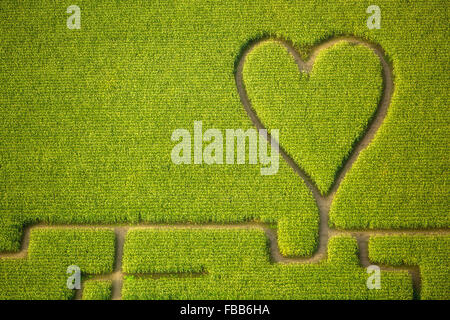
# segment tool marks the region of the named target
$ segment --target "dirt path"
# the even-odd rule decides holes
[[[280,252],[277,240],[277,232],[265,224],[254,222],[230,225],[216,224],[205,224],[201,225],[195,224],[161,225],[163,224],[140,224],[131,226],[125,225],[53,225],[39,224],[25,228],[24,233],[21,250],[16,253],[0,253],[0,258],[22,259],[27,258],[28,252],[30,235],[32,230],[45,228],[56,229],[105,229],[114,230],[116,238],[116,245],[115,262],[113,272],[109,274],[95,276],[90,278],[89,281],[96,280],[107,280],[112,281],[112,300],[120,300],[124,274],[122,268],[125,237],[129,230],[162,230],[185,229],[220,229],[224,230],[243,229],[250,229],[263,231],[269,240],[270,255],[272,263],[293,264],[318,263],[327,258],[327,248],[317,252],[311,257],[304,258],[300,257],[284,257]],[[356,238],[358,243],[361,266],[364,267],[371,265],[369,260],[367,247],[369,236],[374,235],[437,235],[448,234],[450,230],[442,229],[434,230],[416,230],[412,231],[398,230],[378,230],[344,231],[332,230],[328,233],[330,237],[338,235],[350,235]],[[387,271],[407,271],[412,275],[415,296],[419,297],[421,282],[419,268],[416,266],[404,266],[398,267],[380,266],[381,269]],[[136,276],[147,278],[157,278],[163,276],[167,276],[167,274],[141,274]],[[82,293],[84,286],[84,281],[81,290],[76,290],[74,299],[78,300],[82,298]],[[180,276],[202,276],[206,273],[200,273],[198,274],[180,274]]]
[[[123,281],[122,264],[124,248],[125,238],[128,228],[124,227],[115,228],[116,244],[115,264],[114,271],[112,275],[112,300],[121,300],[121,293]]]

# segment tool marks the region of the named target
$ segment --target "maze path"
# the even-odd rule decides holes
[[[214,229],[227,230],[258,230],[263,231],[269,241],[269,251],[271,263],[289,265],[307,264],[311,263],[318,264],[327,260],[327,248],[322,256],[315,255],[310,258],[289,258],[281,256],[277,243],[277,235],[275,230],[266,225],[257,223],[246,223],[248,224],[226,225],[148,225],[126,226],[111,225],[93,226],[67,225],[59,225],[49,226],[42,224],[28,227],[24,230],[24,234],[21,251],[14,253],[0,254],[0,258],[4,258],[23,259],[27,257],[30,238],[30,234],[33,229],[47,228],[54,229],[64,229],[68,230],[75,229],[113,229],[116,236],[116,244],[115,263],[113,273],[105,275],[95,276],[89,280],[112,280],[112,298],[116,300],[121,299],[121,290],[123,283],[122,259],[123,255],[123,249],[127,232],[131,230],[158,230],[197,229],[210,230]],[[382,230],[374,231],[341,231],[331,230],[330,237],[342,235],[349,235],[357,239],[359,250],[359,258],[361,267],[366,267],[371,264],[368,255],[367,244],[369,236],[374,235],[392,236],[399,235],[413,235],[434,236],[438,235],[449,234],[448,230],[419,230],[408,232],[398,230],[386,231]],[[416,266],[397,266],[393,267],[385,266],[381,266],[381,270],[386,271],[407,271],[412,277],[415,297],[419,297],[421,284],[419,268]],[[77,290],[75,299],[81,299],[82,295],[82,290]],[[138,276],[146,278],[146,274]]]

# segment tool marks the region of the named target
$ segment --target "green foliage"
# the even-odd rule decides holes
[[[402,265],[414,265],[420,267],[421,285],[421,299],[430,299],[434,300],[438,299],[447,300],[450,298],[450,236],[411,236],[403,235],[401,236],[371,236],[369,243],[369,257],[374,263],[378,263],[395,266]]]
[[[41,221],[59,223],[161,222],[165,223],[196,222],[236,223],[256,219],[274,223],[283,217],[298,218],[299,214],[315,217],[317,210],[303,182],[283,162],[277,176],[261,177],[258,165],[219,166],[176,166],[170,161],[171,133],[176,128],[192,128],[194,120],[202,120],[205,128],[251,128],[252,124],[244,112],[235,87],[234,74],[235,60],[247,41],[269,34],[290,40],[303,51],[333,35],[351,34],[380,44],[394,63],[396,87],[394,98],[386,121],[374,142],[361,156],[341,186],[333,208],[332,222],[341,227],[348,227],[347,220],[355,220],[351,227],[449,227],[448,206],[448,121],[441,115],[448,103],[448,43],[446,1],[437,0],[416,2],[381,0],[376,3],[382,8],[383,21],[381,30],[368,30],[365,21],[370,1],[284,1],[274,0],[210,2],[195,0],[162,4],[156,1],[125,3],[109,0],[100,5],[91,1],[82,1],[82,30],[76,31],[66,29],[67,14],[50,0],[21,2],[5,0],[0,2],[0,71],[0,181],[0,216],[7,214],[22,215]],[[0,229],[0,250],[18,249],[17,234],[9,226]],[[280,137],[291,138],[282,131]],[[333,157],[328,153],[318,156]]]
[[[96,280],[89,280],[84,283],[83,289],[83,293],[82,300],[111,300],[112,281]]]
[[[132,230],[127,233],[124,249],[123,262],[123,271],[129,274],[138,273],[171,273],[192,272],[198,273],[203,271],[206,263],[214,256],[216,261],[224,261],[229,257],[235,255],[241,256],[243,252],[254,252],[248,256],[249,262],[260,264],[264,262],[268,263],[267,246],[267,239],[264,233],[250,228],[245,230],[199,229],[145,230]],[[238,259],[232,259],[226,263],[231,267],[237,268],[242,261]],[[212,267],[223,268],[223,263],[217,263]],[[224,239],[233,240],[232,244]],[[157,255],[161,256],[155,259]]]
[[[410,276],[405,272],[382,272],[384,287],[380,290],[368,290],[366,286],[367,272],[357,264],[356,240],[347,236],[331,238],[329,247],[330,259],[322,264],[274,264],[270,262],[266,238],[263,231],[251,229],[222,230],[202,229],[175,229],[173,230],[133,230],[128,233],[125,244],[123,269],[128,274],[152,273],[156,277],[129,276],[125,279],[122,294],[124,299],[408,299],[412,298],[412,288]]]
[[[329,240],[328,249],[328,261],[333,264],[339,264],[351,266],[357,266],[360,264],[358,254],[358,248],[356,243],[352,237],[346,237],[342,236],[340,237],[334,237]]]
[[[381,30],[369,30],[365,24],[366,10],[372,1],[278,0],[230,0],[218,2],[200,0],[170,1],[78,1],[82,11],[82,30],[67,30],[65,8],[49,0],[1,0],[0,6],[0,251],[19,251],[22,225],[37,221],[66,224],[111,223],[237,223],[254,220],[279,225],[279,241],[282,252],[288,255],[308,255],[316,245],[318,210],[304,182],[281,160],[278,175],[261,177],[259,165],[220,166],[176,166],[171,161],[171,134],[175,129],[192,127],[194,121],[202,119],[204,128],[252,128],[236,91],[234,72],[239,53],[250,40],[269,35],[290,40],[305,55],[312,46],[336,35],[348,34],[377,43],[385,50],[394,68],[395,89],[388,115],[372,143],[360,156],[341,184],[331,209],[330,224],[339,228],[446,228],[450,227],[449,202],[449,125],[448,2],[443,0],[416,1],[376,0],[382,11]],[[251,269],[235,274],[227,283],[216,274],[193,279],[126,280],[126,297],[203,297],[211,285],[216,296],[243,296],[252,283],[262,291],[249,290],[248,296],[344,298],[354,296],[365,298],[378,293],[374,291],[360,295],[362,282],[352,279],[367,276],[360,268],[337,280],[329,275],[334,264],[303,266],[269,265],[271,271],[253,276]],[[64,286],[65,274],[59,259],[64,251],[58,239],[46,239],[34,259],[0,259],[0,299],[68,298],[73,295]],[[109,272],[113,245],[108,243],[108,248],[86,257],[85,265],[94,271]],[[406,274],[388,273],[393,282],[388,297],[410,298],[412,293]],[[84,257],[77,249],[93,250],[85,241],[81,245],[70,243],[75,257]],[[318,154],[325,160],[336,156],[335,167],[319,170],[334,172],[345,152],[340,155]],[[329,258],[351,262],[351,257],[338,250]],[[426,285],[425,297],[449,295],[434,291],[433,285]],[[325,191],[330,180],[330,172],[320,183]],[[239,252],[223,247],[236,255],[228,259],[243,259]],[[324,71],[335,65],[331,60],[329,65],[320,62]],[[291,137],[281,131],[281,138],[298,139],[304,137]],[[219,284],[232,284],[226,288],[221,293]],[[272,284],[268,290],[258,283]],[[181,268],[180,261],[171,268]],[[169,291],[162,290],[166,281]]]
[[[0,258],[0,300],[7,299],[69,299],[73,297],[73,291],[68,289],[66,285],[67,280],[70,275],[66,273],[69,266],[74,265],[78,266],[83,274],[100,274],[112,272],[114,261],[114,234],[113,230],[79,229],[45,229],[31,230],[28,258],[23,259],[7,258]]]
[[[450,157],[448,157],[448,148],[450,144],[448,107],[449,103],[448,57],[449,45],[445,21],[448,14],[448,3],[444,1],[417,1],[413,2],[397,1],[377,2],[381,6],[383,18],[382,29],[372,38],[384,48],[393,61],[395,78],[395,91],[387,118],[371,145],[361,155],[342,183],[331,209],[330,218],[333,225],[338,228],[352,229],[423,228],[450,228],[450,216],[448,212],[450,195],[449,180]],[[387,40],[389,34],[396,40]]]
[[[355,46],[345,42],[341,42],[326,50],[320,51],[310,74],[300,71],[293,57],[283,45],[275,41],[268,41],[259,45],[247,56],[243,72],[245,86],[253,108],[266,127],[280,130],[280,143],[292,157],[311,177],[323,194],[327,192],[335,180],[335,175],[349,155],[355,142],[365,133],[365,129],[376,110],[382,94],[382,68],[378,57],[366,46]]]
[[[231,129],[246,129],[254,127],[243,111],[234,83],[234,62],[240,49],[254,33],[254,29],[244,36],[217,17],[229,15],[229,4],[217,3],[215,8],[209,3],[195,0],[184,3],[135,2],[127,4],[109,0],[100,5],[89,1],[77,3],[82,9],[82,30],[67,30],[65,7],[57,9],[53,1],[29,1],[20,4],[7,0],[0,3],[0,42],[5,44],[0,51],[0,110],[3,118],[0,124],[0,217],[6,212],[22,213],[39,221],[70,224],[105,223],[156,223],[204,222],[235,223],[256,220],[273,223],[281,217],[297,218],[301,208],[302,215],[316,216],[318,212],[307,188],[285,163],[281,163],[278,175],[261,177],[259,165],[202,165],[180,166],[172,163],[170,156],[174,144],[170,139],[171,133],[178,128],[192,129],[194,121],[202,119],[204,128]],[[209,39],[203,36],[212,25],[211,20],[221,24]],[[6,239],[0,250],[9,250],[15,238]],[[238,11],[231,13],[238,24]],[[246,11],[251,11],[253,6],[245,3]]]
[[[0,220],[0,252],[7,251],[20,251],[23,222],[18,219],[12,215],[8,215],[4,214]]]
[[[314,253],[318,245],[319,215],[312,215],[302,211],[298,216],[294,217],[289,216],[281,218],[278,222],[278,244],[281,254],[285,256],[301,256],[305,257],[310,256]]]

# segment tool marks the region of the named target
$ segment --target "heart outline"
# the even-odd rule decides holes
[[[279,143],[268,134],[266,138],[270,144],[278,146],[280,153],[285,161],[304,182],[312,194],[318,207],[320,216],[319,231],[319,244],[313,260],[320,259],[326,254],[328,241],[332,233],[329,223],[329,214],[330,208],[339,187],[348,172],[359,157],[359,154],[368,147],[375,137],[377,132],[384,122],[391,102],[394,89],[394,78],[392,68],[387,59],[383,49],[378,45],[353,36],[341,36],[328,39],[314,46],[306,60],[303,60],[294,45],[287,40],[270,37],[263,37],[249,42],[241,51],[236,61],[235,68],[235,80],[236,86],[241,103],[254,126],[259,130],[263,129],[267,129],[259,118],[255,110],[253,109],[244,84],[243,77],[243,69],[248,55],[259,45],[269,41],[274,41],[279,43],[286,48],[295,61],[300,71],[310,73],[317,57],[319,53],[342,41],[345,41],[355,45],[362,45],[372,50],[379,59],[382,67],[382,91],[381,98],[374,113],[360,138],[352,144],[353,146],[347,157],[343,160],[343,164],[337,171],[332,185],[326,194],[322,194],[310,176],[299,166]]]

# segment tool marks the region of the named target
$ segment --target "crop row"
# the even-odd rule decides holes
[[[66,283],[69,276],[67,270],[69,266],[79,266],[82,275],[93,274],[102,274],[112,272],[114,262],[115,238],[113,230],[97,229],[51,229],[44,228],[31,230],[28,257],[24,259],[0,258],[0,299],[68,299],[73,297],[73,291],[67,288]]]
[[[371,236],[369,242],[369,257],[372,262],[381,264],[394,266],[403,265],[410,265],[419,266],[422,284],[421,293],[421,299],[439,299],[448,300],[450,297],[450,236],[413,236],[404,235],[400,236]]]
[[[267,239],[263,231],[250,228],[244,229],[175,229],[171,230],[155,229],[129,231],[126,237],[123,260],[123,270],[126,274],[122,295],[124,299],[408,299],[412,298],[412,285],[410,275],[404,271],[381,271],[381,290],[369,290],[366,286],[368,275],[360,265],[356,240],[349,236],[337,236],[329,239],[327,260],[316,264],[283,264],[273,263],[270,258]],[[114,260],[114,232],[104,229],[38,229],[32,230],[28,257],[24,259],[0,258],[0,299],[71,299],[74,292],[66,288],[67,266],[78,265],[85,276],[112,272]],[[391,266],[416,265],[420,267],[422,283],[421,288],[421,299],[449,299],[448,283],[450,236],[403,236],[371,236],[369,243],[369,257],[372,263]],[[111,281],[89,280],[84,283],[83,299],[111,299]],[[142,274],[158,274],[158,277],[141,277]]]
[[[406,272],[382,272],[382,290],[369,290],[366,286],[368,275],[365,270],[359,266],[356,242],[354,238],[346,236],[335,237],[330,240],[329,249],[330,254],[328,260],[319,264],[274,264],[270,261],[266,237],[263,232],[255,229],[233,230],[178,229],[169,231],[165,230],[133,230],[128,233],[125,244],[123,266],[126,276],[122,293],[124,299],[408,299],[412,298],[412,288],[411,279]],[[155,278],[139,277],[142,273],[153,273],[157,274],[178,273]]]
[[[23,222],[18,219],[13,215],[9,214],[2,213],[0,220],[0,252],[7,251],[19,251],[21,244]]]
[[[89,280],[84,283],[83,287],[82,300],[111,300],[112,285],[112,281],[106,280]]]
[[[283,224],[292,225],[302,216],[309,221],[316,219],[317,209],[305,185],[282,160],[277,176],[261,177],[259,165],[214,165],[182,166],[171,163],[171,133],[178,128],[192,128],[193,122],[201,120],[205,128],[246,129],[253,127],[243,108],[237,92],[233,73],[239,53],[249,40],[268,35],[291,40],[302,52],[333,35],[350,34],[380,44],[394,65],[395,89],[389,113],[376,138],[348,173],[337,195],[332,212],[331,221],[339,228],[450,227],[448,211],[448,123],[445,110],[448,105],[448,39],[446,2],[439,0],[417,2],[378,0],[383,13],[382,30],[369,30],[365,24],[367,3],[321,0],[275,2],[271,0],[251,1],[229,0],[222,3],[188,0],[167,5],[157,1],[146,1],[144,10],[139,2],[100,7],[93,2],[83,5],[83,13],[95,18],[96,23],[83,24],[83,32],[64,32],[65,11],[48,0],[26,2],[19,11],[16,1],[0,2],[1,44],[0,96],[2,120],[0,124],[0,251],[19,250],[20,227],[29,221],[66,224],[109,223],[237,223],[253,220],[275,223],[284,218],[292,220]],[[303,148],[318,151],[307,155],[317,159],[322,178],[314,177],[323,190],[327,189],[336,169],[348,150],[335,152],[338,146],[348,145],[358,130],[347,119],[328,134],[315,131],[317,140],[281,131],[281,139],[303,139],[315,144]],[[348,104],[342,112],[356,101],[365,102],[366,94],[358,94],[367,82],[344,81],[335,77],[354,75],[363,80],[375,74],[372,56],[363,63],[368,73],[359,75],[360,60],[350,68],[341,56],[327,66],[326,59],[333,49],[317,61],[326,82],[338,85],[329,89],[333,93],[345,83],[351,85],[339,94]],[[302,76],[285,53],[277,66],[286,67],[284,84],[303,85],[282,110],[290,121],[310,102],[320,105],[319,97],[309,91],[317,76]],[[306,245],[298,240],[298,226],[281,230],[280,243],[287,254],[306,255],[315,244],[314,237],[308,236]],[[321,112],[307,112],[311,132],[323,123],[335,121],[320,115],[330,115],[329,109],[315,109]],[[364,104],[355,108],[365,110],[367,119],[373,109]],[[324,151],[333,139],[348,137]],[[326,103],[325,88],[319,87],[317,92]],[[6,215],[13,215],[24,220],[7,220]],[[326,106],[335,114],[338,104]],[[364,117],[356,115],[359,125]],[[275,64],[274,57],[267,63]],[[291,82],[300,77],[300,83]]]

